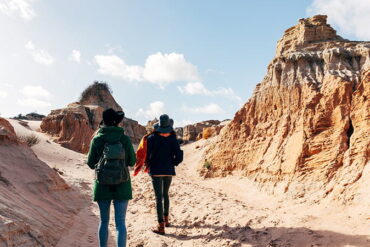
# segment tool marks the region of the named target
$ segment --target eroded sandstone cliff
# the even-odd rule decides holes
[[[43,119],[40,127],[42,131],[53,136],[55,141],[68,148],[83,153],[87,153],[89,148],[90,142],[96,131],[97,130],[102,119],[102,113],[105,109],[110,108],[121,111],[123,110],[114,99],[108,87],[105,83],[100,83],[96,82],[88,87],[82,94],[79,102],[71,103],[65,108],[54,110],[46,117]],[[125,130],[125,134],[129,136],[133,143],[138,143],[143,135],[146,134],[146,129],[136,121],[125,117],[121,124],[121,125]]]
[[[361,179],[365,167],[369,166],[370,148],[370,42],[356,42],[342,39],[331,26],[327,24],[327,17],[321,15],[305,19],[301,19],[297,25],[285,31],[284,36],[278,41],[276,55],[268,66],[267,73],[262,82],[257,85],[251,98],[235,115],[234,119],[221,132],[215,144],[209,147],[206,159],[212,163],[212,172],[214,176],[227,174],[235,170],[243,170],[245,175],[259,183],[263,188],[274,193],[285,193],[297,198],[309,195],[313,198],[322,198],[328,195],[346,200],[352,200],[354,193],[344,193],[344,191],[353,189],[357,181]]]

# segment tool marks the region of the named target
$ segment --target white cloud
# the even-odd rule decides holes
[[[193,124],[195,122],[191,120],[189,120],[183,119],[185,120],[175,121],[174,122],[174,127],[183,127],[187,125]]]
[[[25,46],[26,49],[31,50],[35,50],[35,47],[32,41],[28,41],[26,45]]]
[[[175,53],[165,54],[159,52],[148,56],[144,66],[134,65],[129,65],[121,58],[115,55],[107,55],[109,56],[99,55],[95,56],[95,60],[99,67],[98,72],[102,74],[109,75],[115,77],[119,77],[125,80],[134,81],[147,81],[159,85],[162,89],[168,84],[173,82],[184,81],[186,82],[199,80],[198,72],[196,67],[190,63],[186,61],[184,55]]]
[[[138,116],[142,116],[149,120],[153,120],[155,118],[159,118],[159,116],[165,112],[165,106],[163,102],[159,101],[155,101],[155,102],[150,103],[147,109],[140,108],[136,114]]]
[[[36,98],[49,99],[51,95],[48,91],[41,86],[26,86],[20,91],[23,96],[31,98]]]
[[[3,99],[8,97],[9,95],[9,90],[10,92],[14,90],[14,86],[8,83],[0,83],[0,98],[4,98]]]
[[[98,72],[105,75],[109,75],[115,77],[119,77],[125,80],[132,81],[141,81],[142,79],[142,67],[138,66],[135,66],[127,65],[124,60],[115,55],[103,56],[105,55],[97,55],[96,57],[95,55],[95,60],[99,67]]]
[[[32,8],[32,4],[35,0],[0,0],[0,11],[9,16],[19,16],[25,20],[29,20],[33,19],[36,15],[34,9]]]
[[[181,93],[186,94],[194,95],[197,94],[209,95],[211,93],[205,87],[203,83],[199,82],[189,82],[191,83],[187,83],[184,87],[178,86],[178,89]]]
[[[218,104],[212,103],[201,107],[198,107],[190,108],[186,106],[183,106],[183,110],[186,112],[198,114],[216,114],[223,113],[224,111]]]
[[[46,51],[45,50],[36,48],[32,41],[29,41],[25,46],[25,47],[30,53],[36,62],[49,66],[53,64],[54,60],[54,58]]]
[[[46,101],[33,98],[26,98],[24,99],[20,99],[18,100],[18,104],[24,106],[28,107],[41,108],[45,108],[51,106],[51,104],[50,103]]]
[[[338,26],[341,32],[345,34],[354,35],[359,39],[370,40],[370,29],[368,23],[370,23],[370,5],[369,0],[314,0],[312,4],[307,8],[307,12],[309,15],[320,14],[324,14],[328,15],[328,22]]]
[[[81,52],[78,50],[72,50],[72,52],[70,56],[70,60],[74,61],[78,63],[81,63]]]
[[[0,90],[0,98],[5,98],[9,95],[8,94],[6,91]]]
[[[49,100],[51,96],[50,92],[49,92],[41,86],[33,86],[27,85],[20,90],[20,92],[23,97],[24,98],[18,99],[18,104],[24,106],[28,107],[41,108],[45,108],[51,106],[51,104],[47,101]]]
[[[215,96],[222,96],[228,98],[237,102],[240,104],[242,103],[242,99],[230,88],[224,88],[222,87],[216,90],[211,91],[206,88],[203,83],[199,82],[189,82],[183,87],[178,86],[178,89],[181,93],[186,94],[193,95],[200,94],[198,95]]]
[[[143,71],[143,75],[144,79],[150,82],[158,84],[163,87],[167,84],[172,82],[183,81],[195,81],[199,80],[198,72],[196,67],[192,64],[185,60],[184,55],[175,53],[166,54],[158,53],[151,55],[146,59],[145,66]]]

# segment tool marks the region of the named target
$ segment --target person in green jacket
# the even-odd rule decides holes
[[[97,202],[100,210],[100,222],[98,232],[100,247],[106,247],[108,240],[108,230],[110,207],[112,200],[114,205],[115,217],[115,221],[117,233],[117,246],[120,247],[126,246],[127,232],[125,222],[126,213],[128,204],[128,200],[132,199],[132,188],[130,178],[128,181],[115,185],[108,185],[100,183],[95,178],[93,193],[93,200]],[[91,169],[95,169],[103,155],[103,151],[106,143],[121,142],[125,153],[125,164],[128,166],[133,166],[136,161],[135,153],[129,137],[124,134],[124,129],[118,126],[124,117],[124,112],[117,112],[110,108],[103,112],[103,123],[95,136],[91,141],[90,148],[88,155],[87,164]]]

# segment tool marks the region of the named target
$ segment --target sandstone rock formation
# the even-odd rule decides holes
[[[268,66],[267,73],[262,82],[257,85],[252,96],[244,106],[238,111],[230,124],[222,130],[216,143],[209,147],[206,159],[212,163],[212,172],[214,176],[227,174],[234,170],[241,170],[251,179],[259,183],[265,189],[274,193],[283,193],[298,198],[308,196],[318,199],[328,196],[346,201],[351,201],[356,193],[348,194],[343,191],[353,190],[363,173],[365,167],[369,166],[370,148],[370,42],[347,41],[336,35],[336,31],[326,23],[327,17],[321,15],[305,19],[301,19],[297,25],[288,29],[278,43],[276,55]]]
[[[183,134],[182,139],[187,142],[190,141],[194,141],[198,140],[202,138],[203,129],[209,127],[215,126],[220,124],[220,121],[216,120],[206,120],[208,121],[203,121],[198,123],[187,125],[183,127]]]
[[[8,142],[12,143],[16,143],[17,142],[17,138],[13,127],[6,119],[0,117],[0,141],[3,143]]]
[[[105,109],[110,108],[122,111],[122,109],[112,96],[108,86],[104,83],[95,82],[84,91],[79,102],[69,104],[66,108],[54,110],[45,118],[43,120],[40,127],[42,131],[55,137],[55,141],[68,148],[76,151],[84,153],[88,152],[90,142],[102,119],[102,113]],[[141,126],[137,121],[126,118],[122,121],[121,125],[125,130],[125,134],[129,136],[133,143],[138,143],[143,135],[146,133],[145,127]]]
[[[71,206],[69,202],[74,201],[76,205],[83,202],[82,198],[72,191],[59,174],[37,158],[33,151],[26,144],[21,144],[16,141],[14,129],[7,120],[0,118],[0,194],[0,203],[1,207],[0,214],[0,246],[55,246],[63,231],[67,230],[71,225],[71,219],[80,208]]]
[[[156,118],[155,118],[152,120],[147,122],[146,129],[148,133],[154,131],[154,125],[160,121]]]
[[[226,125],[230,123],[230,121],[229,120],[225,120],[216,125],[209,127],[205,127],[202,132],[202,138],[204,139],[208,139],[208,138],[217,136]]]
[[[182,140],[183,138],[183,132],[184,128],[182,127],[176,127],[175,130],[175,134],[176,132],[177,139]]]

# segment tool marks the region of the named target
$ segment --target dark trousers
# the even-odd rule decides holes
[[[169,215],[169,196],[168,194],[172,179],[172,176],[160,176],[158,177],[152,176],[152,182],[155,194],[156,200],[156,205],[158,221],[159,223],[163,223],[164,221],[163,217]]]

